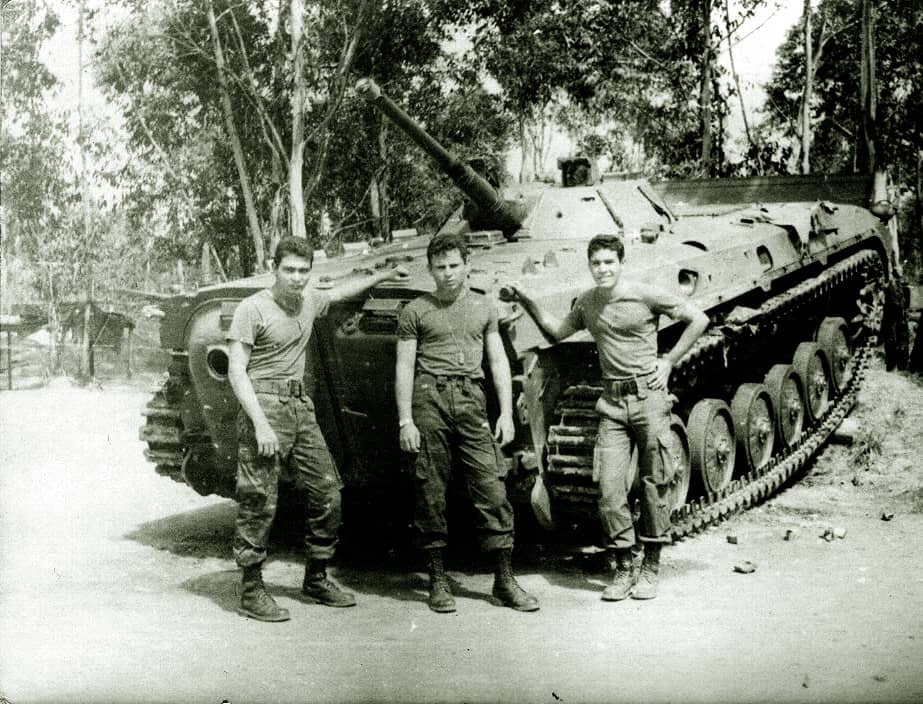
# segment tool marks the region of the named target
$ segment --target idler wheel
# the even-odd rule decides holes
[[[783,447],[790,448],[795,444],[801,435],[804,424],[804,399],[802,383],[800,378],[792,365],[778,364],[772,367],[764,379],[764,384],[769,393],[775,414],[777,437]]]
[[[736,448],[734,428],[731,412],[725,402],[715,399],[702,399],[694,406],[689,416],[687,425],[692,469],[701,479],[706,491],[716,493],[725,488],[730,482],[735,462]]]
[[[803,384],[807,420],[814,422],[822,417],[827,408],[829,400],[829,367],[827,357],[825,353],[818,343],[810,342],[803,342],[797,347],[793,361],[793,367],[801,379]]]
[[[819,326],[816,339],[817,343],[825,353],[829,363],[830,381],[833,391],[840,392],[845,388],[850,379],[849,364],[852,354],[847,335],[847,322],[842,318],[825,318]]]
[[[771,459],[775,435],[775,418],[772,401],[768,389],[761,383],[745,383],[739,387],[732,400],[731,409],[738,446],[738,458],[744,472],[763,466]]]
[[[678,416],[672,414],[670,429],[670,454],[672,458],[674,477],[670,490],[670,507],[672,511],[678,510],[686,503],[691,477],[691,466],[689,442],[685,426]]]

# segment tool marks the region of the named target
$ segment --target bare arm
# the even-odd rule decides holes
[[[509,364],[500,335],[497,331],[487,333],[485,340],[487,357],[500,408],[500,414],[496,426],[494,436],[503,446],[514,440],[515,430],[512,414],[512,398],[511,375]]]
[[[504,288],[512,292],[514,300],[518,300],[526,311],[533,319],[544,334],[554,342],[564,339],[576,333],[577,329],[563,320],[553,315],[538,305],[530,292],[517,282],[507,284]]]
[[[383,282],[403,278],[407,278],[408,274],[407,269],[401,265],[396,267],[377,272],[368,278],[359,279],[359,280],[339,286],[330,292],[330,298],[332,302],[337,302],[349,299],[360,295],[379,284]]]
[[[654,375],[650,383],[651,388],[667,388],[670,374],[673,368],[691,348],[706,329],[709,323],[709,319],[703,311],[691,304],[687,304],[686,309],[687,315],[681,318],[687,322],[686,326],[673,348],[658,360]]]
[[[234,340],[230,342],[228,376],[231,386],[238,401],[253,423],[259,454],[264,456],[271,457],[279,451],[279,444],[277,436],[271,427],[259,402],[250,379],[246,371],[252,349],[251,345]]]
[[[395,393],[400,426],[399,439],[401,449],[407,452],[419,452],[420,446],[420,434],[413,420],[412,411],[412,399],[417,346],[417,339],[398,339],[396,353],[395,382]]]

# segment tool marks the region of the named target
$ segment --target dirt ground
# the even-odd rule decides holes
[[[235,614],[237,577],[230,549],[234,502],[203,496],[154,474],[136,437],[147,392],[111,383],[90,390],[54,380],[47,388],[0,393],[0,702],[184,702],[407,701],[522,702],[773,701],[812,702],[923,701],[923,467],[923,383],[874,365],[854,414],[861,428],[852,446],[828,446],[802,481],[761,506],[668,549],[659,598],[650,602],[601,603],[599,595],[605,581],[597,559],[587,552],[525,543],[518,551],[520,582],[541,600],[541,611],[527,615],[496,607],[488,601],[491,577],[478,562],[458,553],[449,562],[460,609],[453,615],[432,614],[425,606],[425,574],[406,554],[364,550],[354,544],[333,568],[337,580],[358,594],[358,608],[335,610],[298,601],[302,564],[294,548],[279,546],[265,578],[293,618],[285,624],[263,624]],[[757,565],[753,574],[736,574],[732,567],[746,559]],[[828,542],[819,537],[827,527],[846,532]]]

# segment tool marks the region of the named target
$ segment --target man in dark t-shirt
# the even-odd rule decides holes
[[[588,266],[597,286],[582,293],[563,321],[541,309],[527,290],[515,283],[508,285],[543,330],[557,341],[568,337],[586,328],[596,341],[604,390],[595,408],[600,417],[594,456],[594,478],[599,484],[599,515],[616,568],[612,583],[603,591],[602,600],[617,601],[627,598],[646,599],[655,598],[661,546],[671,540],[669,493],[674,476],[668,445],[672,404],[667,387],[671,370],[706,329],[708,317],[687,299],[648,284],[626,281],[621,278],[625,244],[615,235],[596,235],[588,245]],[[641,514],[638,538],[644,545],[644,560],[636,585],[632,573],[631,549],[635,544],[635,530],[627,495],[632,483],[630,459],[633,445],[638,447],[638,465],[641,487]],[[657,329],[661,314],[687,324],[672,350],[658,357]]]
[[[428,558],[430,577],[428,605],[435,612],[448,613],[456,608],[443,567],[443,550],[447,543],[446,492],[454,459],[461,466],[476,513],[481,548],[493,554],[495,562],[494,597],[504,605],[520,611],[536,611],[539,607],[537,600],[522,589],[512,575],[511,556],[514,539],[513,512],[507,497],[496,443],[505,444],[514,439],[510,369],[499,333],[496,308],[490,300],[466,287],[469,270],[467,245],[463,236],[437,235],[430,241],[427,252],[429,270],[436,284],[436,292],[424,294],[405,306],[399,318],[396,371],[396,395],[399,418],[399,441],[403,451],[415,454],[415,527]],[[501,410],[492,436],[487,416],[482,361],[485,352]]]
[[[276,510],[280,477],[291,473],[306,498],[305,537],[306,567],[302,593],[310,601],[338,607],[355,605],[354,595],[342,591],[326,576],[326,564],[334,554],[340,522],[341,480],[318,425],[313,404],[304,387],[306,352],[315,319],[326,314],[331,303],[357,296],[378,283],[407,275],[405,269],[398,267],[340,287],[329,293],[306,289],[313,262],[313,251],[305,240],[288,236],[279,241],[274,256],[275,284],[240,301],[226,336],[229,343],[229,380],[241,407],[237,420],[238,442],[238,466],[236,492],[238,507],[234,545],[235,558],[244,575],[239,613],[263,621],[287,621],[288,611],[278,606],[263,585],[261,567],[266,558],[266,545]]]

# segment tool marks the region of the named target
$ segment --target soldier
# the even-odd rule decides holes
[[[446,492],[454,459],[459,461],[477,516],[481,548],[493,554],[496,574],[492,594],[501,604],[520,611],[538,611],[538,601],[520,587],[512,575],[511,558],[514,541],[513,510],[507,498],[495,440],[505,445],[514,438],[510,369],[499,333],[496,307],[484,296],[467,288],[469,269],[467,243],[462,235],[437,235],[430,241],[427,251],[429,270],[437,287],[434,293],[424,294],[404,307],[399,320],[396,369],[396,395],[399,418],[399,440],[402,450],[415,454],[415,527],[428,560],[430,581],[428,607],[438,613],[454,612],[456,607],[443,567],[443,550],[447,543]],[[487,419],[482,363],[485,349],[501,412],[493,436]]]
[[[326,565],[334,553],[341,516],[341,480],[316,420],[313,403],[304,387],[306,351],[315,318],[326,314],[330,303],[357,296],[384,281],[406,276],[407,271],[400,266],[327,293],[306,289],[313,263],[313,251],[305,240],[286,236],[276,246],[273,263],[275,278],[273,285],[246,298],[237,307],[227,337],[229,344],[229,380],[241,407],[237,420],[238,444],[237,500],[239,505],[234,543],[235,558],[243,573],[239,613],[262,621],[285,621],[290,612],[278,606],[263,584],[261,572],[270,530],[276,512],[279,477],[293,472],[296,485],[305,493],[307,502],[305,529],[306,567],[302,592],[310,601],[341,608],[356,604],[353,595],[342,591],[326,576]]]
[[[531,294],[516,282],[508,286],[542,330],[558,341],[586,328],[597,342],[604,391],[595,408],[600,417],[594,457],[594,478],[600,484],[599,512],[611,560],[616,565],[612,583],[602,592],[602,600],[650,599],[656,596],[661,546],[671,541],[669,491],[674,475],[668,447],[671,411],[668,383],[671,370],[705,330],[709,321],[703,312],[684,298],[649,285],[621,280],[625,246],[618,235],[596,235],[588,245],[588,265],[596,286],[581,294],[563,321],[540,309]],[[636,541],[628,495],[632,483],[630,455],[633,446],[637,446],[641,489],[640,540],[644,545],[644,557],[637,584],[633,580],[631,550]],[[681,335],[669,353],[658,356],[657,333],[660,314],[687,323]]]

